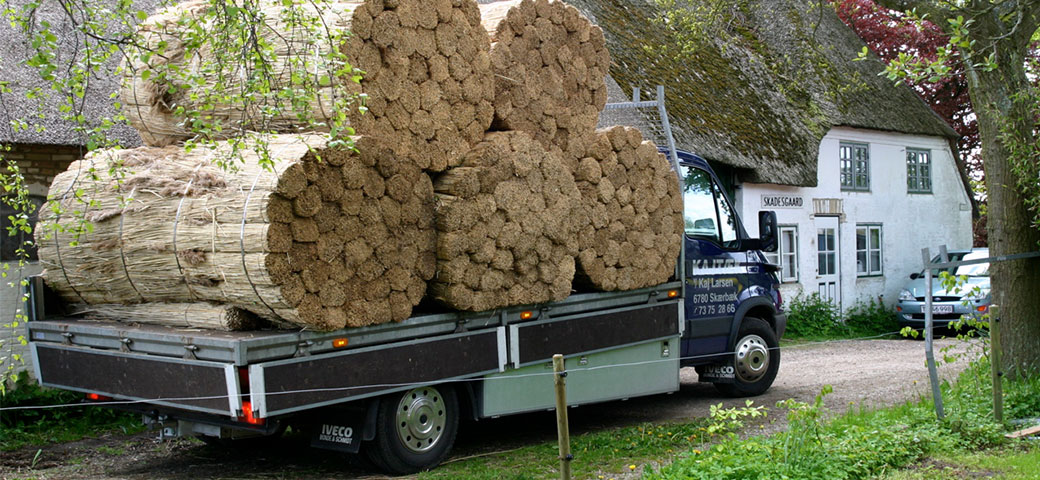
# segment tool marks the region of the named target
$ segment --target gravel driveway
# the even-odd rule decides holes
[[[247,451],[217,449],[186,438],[156,444],[152,432],[133,435],[116,435],[45,447],[30,469],[38,449],[28,449],[0,454],[0,479],[31,478],[42,479],[173,479],[194,480],[202,478],[289,479],[355,478],[372,475],[339,454],[308,448],[304,439],[285,439],[273,447]],[[892,405],[928,392],[928,376],[924,361],[923,342],[908,340],[873,340],[797,345],[785,348],[779,376],[767,394],[754,398],[756,404],[772,407],[777,401],[789,398],[810,401],[826,383],[834,386],[834,393],[827,397],[826,403],[833,412],[842,412],[851,405],[879,406]],[[570,411],[572,433],[641,423],[677,421],[707,416],[711,404],[743,405],[743,400],[722,399],[710,384],[699,384],[694,369],[683,369],[681,390],[675,393],[581,407]],[[514,448],[527,444],[555,439],[555,416],[551,411],[462,424],[452,456],[459,457]],[[951,379],[966,363],[962,361],[941,367],[940,374]],[[953,344],[952,340],[936,341],[936,348]]]

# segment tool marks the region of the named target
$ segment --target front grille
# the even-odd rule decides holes
[[[933,314],[933,320],[959,320],[962,314],[954,313],[952,314]],[[916,314],[912,314],[911,318],[915,320],[924,320],[926,316],[922,313],[918,313]]]
[[[962,297],[956,296],[933,296],[933,302],[949,302],[960,301]],[[926,301],[926,297],[920,296],[915,298],[917,301],[922,302]]]

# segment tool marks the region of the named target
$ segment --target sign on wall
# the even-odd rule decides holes
[[[778,195],[772,194],[770,195],[762,195],[761,198],[762,208],[785,208],[794,209],[803,208],[804,204],[804,198],[799,195]]]

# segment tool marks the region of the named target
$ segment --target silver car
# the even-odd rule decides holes
[[[948,290],[944,287],[938,272],[933,271],[932,300],[933,322],[936,327],[948,327],[950,323],[959,320],[962,315],[970,315],[976,318],[988,312],[991,301],[988,263],[983,264],[963,265],[946,271],[954,275],[967,277],[965,283]],[[900,327],[908,326],[917,329],[923,329],[925,324],[925,280],[923,272],[911,274],[911,279],[900,292],[896,309]],[[979,248],[969,251],[957,251],[949,252],[950,261],[981,259],[989,257],[988,248]],[[938,263],[939,259],[935,257],[932,263]]]

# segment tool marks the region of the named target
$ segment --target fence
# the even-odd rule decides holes
[[[943,404],[934,355],[933,342],[934,333],[933,286],[933,271],[943,270],[962,266],[994,263],[1031,258],[1040,257],[1040,251],[965,260],[950,261],[946,245],[940,245],[939,250],[939,263],[932,263],[929,248],[922,249],[923,267],[925,274],[925,304],[924,308],[925,326],[925,352],[929,373],[930,382],[937,418],[944,419]],[[990,322],[991,360],[995,420],[1002,422],[1002,392],[1000,364],[1000,328],[999,305],[989,305]]]

